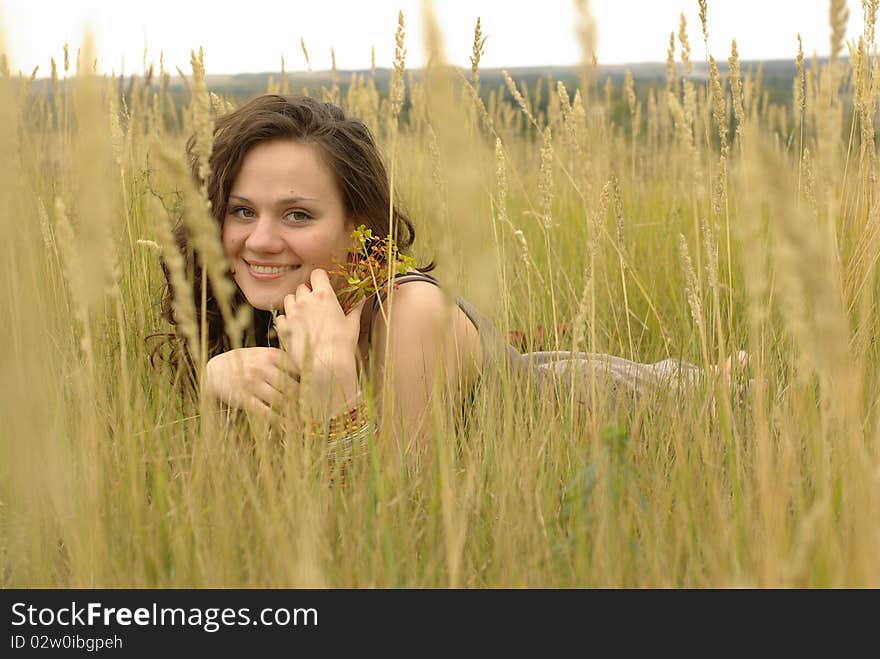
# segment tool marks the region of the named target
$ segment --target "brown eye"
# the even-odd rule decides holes
[[[311,215],[307,212],[300,209],[289,211],[284,218],[294,223],[301,223],[311,219]]]

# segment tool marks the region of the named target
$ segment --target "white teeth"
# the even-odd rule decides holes
[[[293,269],[293,266],[268,266],[249,264],[251,269],[256,273],[265,274],[278,274]]]

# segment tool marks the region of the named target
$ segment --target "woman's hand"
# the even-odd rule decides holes
[[[276,318],[276,327],[282,346],[289,356],[292,369],[301,374],[332,366],[342,360],[350,360],[355,356],[360,330],[360,322],[364,299],[346,315],[341,307],[326,271],[322,269],[313,269],[310,278],[310,284],[301,284],[293,294],[286,295],[284,299],[285,314]]]
[[[358,390],[356,359],[363,300],[346,315],[339,302],[326,270],[314,269],[310,278],[311,285],[301,283],[294,294],[287,294],[284,299],[285,314],[276,318],[276,330],[292,369],[307,383],[308,397],[308,413],[315,419],[325,418],[336,413],[356,397]]]
[[[295,399],[298,395],[298,383],[296,371],[291,369],[283,351],[276,348],[262,347],[232,349],[214,357],[207,362],[204,381],[205,393],[213,398],[236,408],[243,409],[267,418],[271,416],[273,408],[277,410],[283,401]]]
[[[744,377],[746,373],[749,361],[749,356],[747,352],[741,350],[736,353],[736,363],[734,366],[734,355],[728,357],[723,368],[719,365],[714,365],[710,367],[714,373],[722,378],[725,385],[729,384],[732,378],[736,380]]]

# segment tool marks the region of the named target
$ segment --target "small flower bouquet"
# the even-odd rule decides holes
[[[373,235],[371,230],[362,224],[352,232],[354,244],[351,250],[352,257],[344,265],[333,259],[337,267],[328,272],[339,276],[348,284],[343,288],[335,292],[343,310],[346,314],[363,299],[385,288],[389,280],[399,273],[404,273],[416,267],[414,257],[400,254],[392,237],[381,238]]]

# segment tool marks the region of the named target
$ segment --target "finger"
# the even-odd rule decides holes
[[[290,332],[289,324],[288,324],[286,315],[278,315],[275,320],[275,329],[280,341],[283,343],[288,339]]]
[[[311,286],[312,290],[317,290],[321,288],[328,289],[333,289],[327,271],[319,268],[316,268],[311,271],[310,278]]]
[[[284,396],[283,392],[279,391],[269,381],[260,381],[252,385],[250,389],[251,394],[270,408],[276,406],[282,400]]]
[[[346,322],[350,323],[353,326],[354,330],[358,330],[360,326],[362,313],[367,299],[364,297],[355,305],[351,309],[346,315]]]
[[[244,409],[250,414],[265,421],[270,420],[272,412],[271,407],[257,397],[253,396],[247,399],[244,404]]]
[[[261,424],[265,424],[278,427],[282,425],[287,417],[283,413],[277,412],[258,399],[254,398],[245,405],[245,410],[252,420],[256,420]],[[265,428],[261,428],[260,432],[264,432]]]
[[[295,307],[296,299],[295,294],[291,293],[284,296],[283,302],[285,313],[288,316],[292,315],[292,313]]]
[[[294,394],[298,391],[299,383],[298,379],[294,377],[291,373],[282,369],[277,369],[270,374],[267,383],[280,394],[285,396]]]
[[[300,380],[300,373],[297,365],[289,352],[283,352],[276,366],[276,373],[283,373],[298,383]]]
[[[296,298],[299,300],[305,299],[306,295],[311,292],[310,284],[304,283],[298,286],[295,292]]]
[[[358,303],[353,306],[350,310],[347,315],[350,316],[354,316],[359,321],[362,312],[365,306],[366,302],[366,297],[362,297]]]
[[[293,367],[292,361],[289,357],[289,353],[278,349],[272,349],[269,360],[263,366],[260,372],[263,381],[275,390],[284,394],[299,386],[299,375]]]

